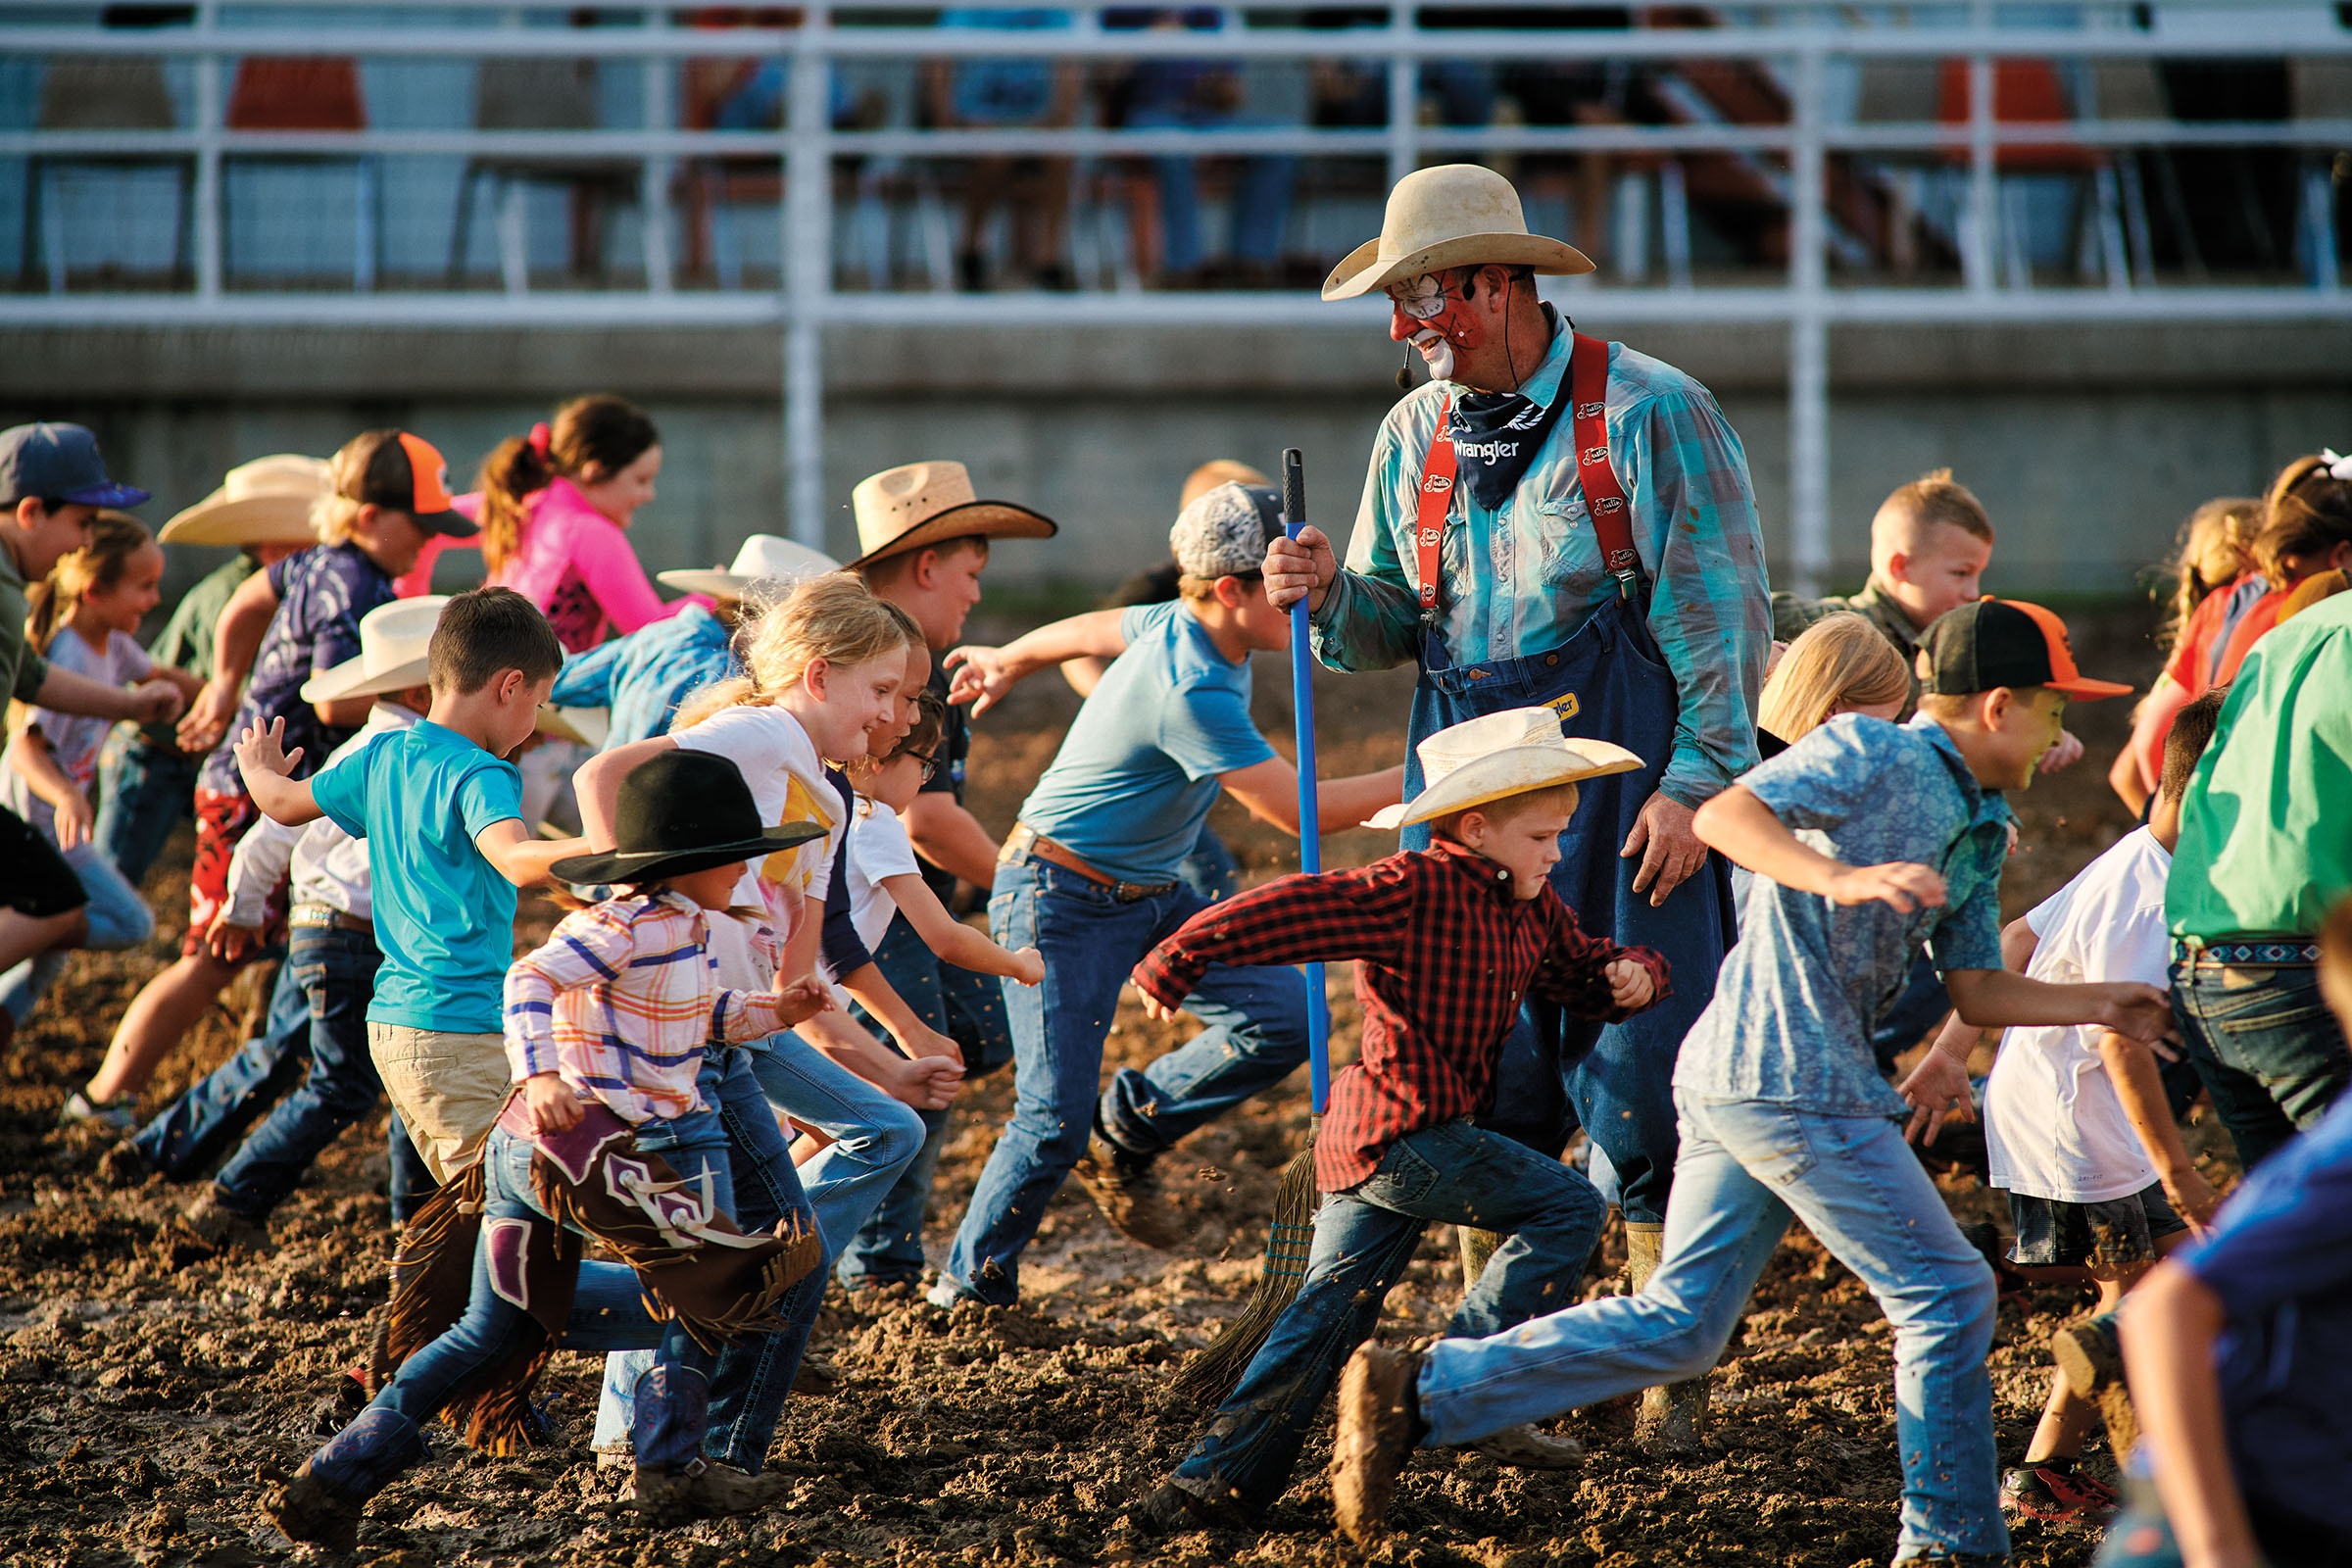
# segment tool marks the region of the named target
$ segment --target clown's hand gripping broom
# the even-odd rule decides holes
[[[1260,1276],[1250,1299],[1214,1342],[1192,1356],[1174,1382],[1175,1390],[1205,1404],[1221,1401],[1231,1391],[1298,1289],[1309,1256],[1315,1204],[1314,1143],[1329,1094],[1328,1014],[1323,964],[1302,964],[1306,985],[1312,1117],[1307,1144],[1284,1170],[1279,1185]],[[1307,605],[1303,594],[1291,610],[1292,654],[1302,871],[1311,874],[1320,870],[1317,776]],[[1282,502],[1285,533],[1295,539],[1305,522],[1300,450],[1286,449],[1283,466]]]

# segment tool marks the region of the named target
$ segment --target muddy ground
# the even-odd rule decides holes
[[[1303,1082],[1200,1134],[1179,1152],[1177,1192],[1198,1225],[1190,1250],[1162,1256],[1126,1246],[1074,1191],[1059,1199],[1026,1262],[1023,1309],[942,1313],[906,1291],[830,1298],[813,1348],[838,1374],[833,1391],[789,1404],[771,1462],[794,1483],[787,1504],[756,1518],[644,1532],[620,1500],[624,1477],[589,1462],[595,1363],[560,1356],[550,1379],[564,1442],[520,1459],[484,1460],[436,1432],[435,1456],[377,1500],[356,1561],[377,1564],[787,1564],[1311,1563],[1347,1561],[1320,1478],[1327,1423],[1262,1538],[1199,1532],[1159,1541],[1137,1532],[1131,1509],[1196,1436],[1201,1412],[1167,1392],[1169,1375],[1250,1292],[1276,1175],[1305,1131]],[[52,1126],[60,1100],[94,1068],[124,1002],[173,952],[184,921],[185,834],[148,885],[163,930],[146,952],[82,957],[0,1065],[0,1563],[233,1565],[302,1560],[257,1514],[266,1471],[290,1467],[345,1415],[340,1396],[385,1289],[380,1265],[387,1224],[381,1117],[344,1138],[277,1217],[274,1254],[215,1253],[172,1222],[195,1188],[109,1186],[97,1173],[108,1138]],[[1691,1462],[1651,1462],[1634,1446],[1625,1405],[1583,1411],[1562,1423],[1591,1448],[1582,1472],[1530,1475],[1467,1454],[1422,1455],[1407,1473],[1380,1561],[1432,1565],[1800,1564],[1834,1568],[1885,1563],[1895,1544],[1897,1483],[1886,1327],[1857,1283],[1800,1231],[1783,1245],[1718,1375],[1709,1451]],[[2004,891],[2015,914],[2131,825],[2101,779],[2124,726],[2122,703],[2077,710],[2090,758],[2020,799],[2025,844]],[[1075,703],[1043,679],[979,724],[972,804],[993,830],[1007,825]],[[2004,1307],[1992,1365],[2003,1457],[2020,1456],[2046,1390],[2045,1339],[2082,1303],[2072,1292],[2047,1289]],[[1408,680],[1324,677],[1319,685],[1326,773],[1380,766],[1399,754]],[[1008,1105],[1007,1074],[969,1089],[934,1201],[929,1244],[938,1258]],[[1396,1341],[1441,1327],[1459,1290],[1450,1234],[1434,1232],[1390,1305],[1382,1334]],[[2153,674],[2138,614],[2078,619],[2079,653],[2091,671]],[[235,1027],[223,1011],[181,1046],[150,1087],[149,1112],[226,1054]],[[2017,1561],[2040,1566],[2087,1563],[2090,1534],[2028,1524],[2016,1531]],[[1217,821],[1254,876],[1295,864],[1295,850],[1224,807]],[[1108,1066],[1149,1061],[1181,1034],[1146,1021],[1130,999],[1108,1042]],[[1270,663],[1259,675],[1263,720],[1287,734],[1288,680]],[[1998,1212],[1998,1200],[1963,1177],[1948,1183],[1953,1206],[1970,1216]],[[1377,857],[1383,840],[1362,831],[1328,841],[1333,864]],[[546,929],[547,909],[528,900],[518,941]],[[1341,992],[1335,1045],[1346,1054],[1354,1017]]]

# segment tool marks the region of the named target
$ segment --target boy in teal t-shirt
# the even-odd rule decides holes
[[[444,1182],[474,1161],[510,1087],[503,1044],[503,981],[511,960],[517,887],[545,883],[554,860],[586,851],[585,840],[539,841],[521,820],[518,771],[506,758],[528,738],[563,658],[560,642],[536,606],[508,588],[485,588],[454,597],[442,611],[427,650],[432,705],[426,719],[382,737],[307,781],[292,780],[279,725],[244,733],[235,751],[248,789],[266,814],[291,824],[325,816],[368,846],[375,936],[383,956],[368,1016],[370,1054],[398,1112],[436,1180]]]

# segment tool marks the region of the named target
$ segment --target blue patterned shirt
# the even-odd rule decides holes
[[[1756,761],[1752,715],[1771,637],[1766,564],[1748,470],[1739,438],[1705,388],[1673,367],[1612,342],[1604,401],[1612,466],[1627,496],[1633,538],[1651,596],[1646,619],[1681,694],[1675,739],[1661,788],[1692,808],[1717,794]],[[1485,510],[1457,483],[1441,555],[1440,631],[1456,664],[1514,659],[1561,647],[1619,587],[1604,566],[1578,477],[1572,420],[1565,410],[1503,510]],[[1342,671],[1390,667],[1419,654],[1415,527],[1420,479],[1443,399],[1460,388],[1429,382],[1399,401],[1380,426],[1347,564],[1312,621],[1314,648],[1320,662]],[[1562,326],[1521,394],[1548,407],[1568,370],[1573,336]]]
[[[285,718],[284,749],[303,748],[293,776],[308,777],[360,726],[328,726],[299,694],[303,683],[361,654],[360,623],[368,612],[395,599],[394,580],[355,542],[313,547],[265,568],[278,605],[258,648],[239,710],[221,739],[200,767],[198,788],[220,794],[246,794],[232,749],[247,727],[267,727],[273,718]]]
[[[677,709],[698,689],[741,672],[731,651],[731,632],[718,618],[698,605],[689,605],[674,614],[567,658],[551,691],[550,702],[563,707],[610,709],[609,749],[666,734]]]
[[[1917,952],[1926,946],[1940,970],[2001,968],[1998,880],[2008,850],[2009,809],[2000,795],[1984,791],[1942,727],[1923,714],[1902,725],[1856,715],[1837,715],[1740,780],[1804,844],[1852,866],[1910,861],[1936,869],[1946,882],[1946,904],[1904,914],[1881,901],[1846,906],[1753,876],[1740,911],[1740,938],[1722,964],[1712,1001],[1681,1045],[1674,1086],[1706,1099],[1772,1102],[1825,1114],[1904,1114],[1907,1106],[1877,1070],[1870,1036],[1880,1013],[1899,997]]]

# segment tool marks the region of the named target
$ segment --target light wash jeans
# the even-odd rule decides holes
[[[154,934],[154,917],[134,887],[118,871],[94,843],[84,842],[61,853],[88,896],[85,911],[89,931],[78,947],[94,951],[117,951],[142,945]],[[66,967],[72,949],[53,949],[21,962],[0,976],[0,1004],[21,1026]]]
[[[1716,1362],[1792,1214],[1870,1288],[1894,1329],[1897,1438],[1904,1470],[1899,1563],[1930,1549],[1997,1562],[2009,1549],[1999,1502],[1989,1379],[1984,1364],[1994,1326],[1995,1289],[1990,1267],[1959,1233],[1936,1188],[1902,1139],[1899,1122],[1883,1117],[1817,1114],[1778,1104],[1703,1100],[1677,1092],[1680,1149],[1665,1224],[1663,1259],[1643,1294],[1571,1307],[1488,1339],[1443,1341],[1425,1357],[1416,1386],[1427,1446],[1461,1446],[1521,1422],[1540,1421],[1615,1396],[1699,1376]]]

